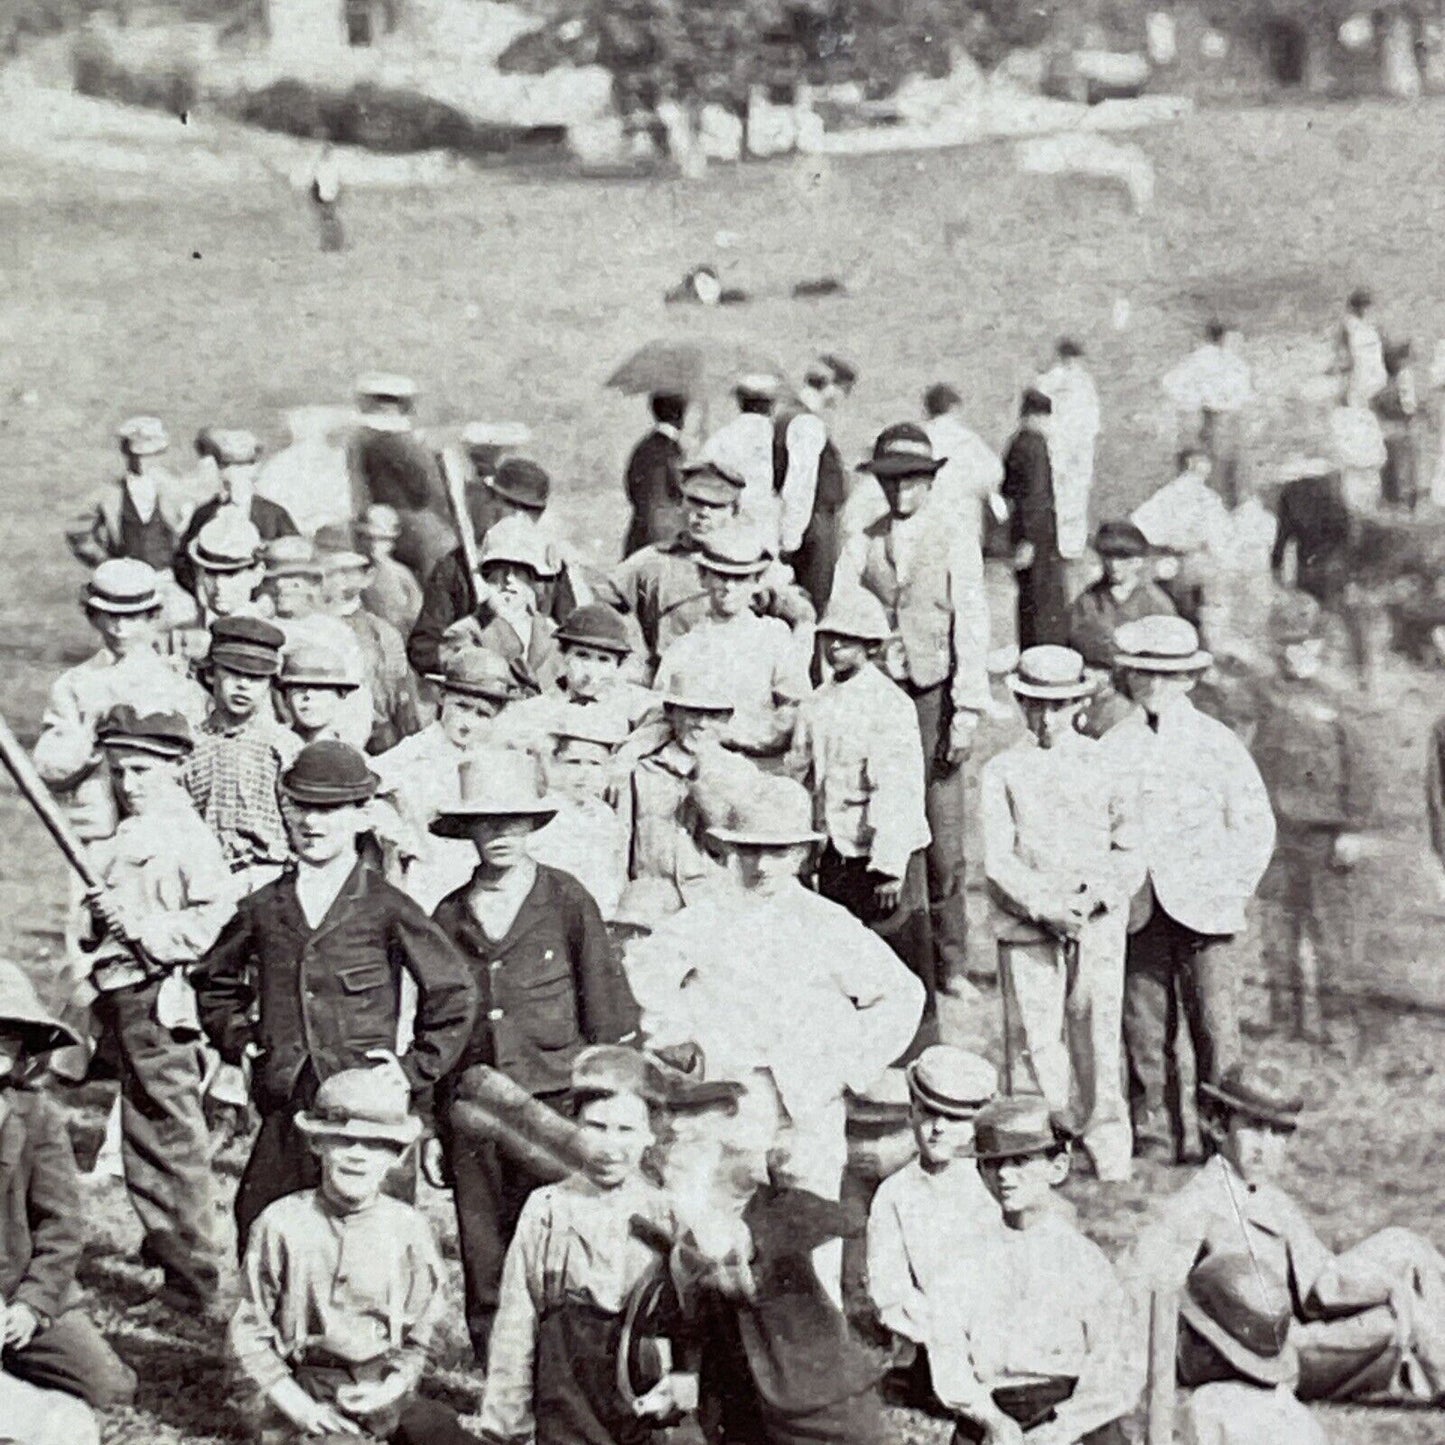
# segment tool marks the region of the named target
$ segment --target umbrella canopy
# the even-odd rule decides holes
[[[765,373],[778,377],[784,394],[788,393],[784,369],[771,357],[747,343],[723,341],[674,340],[658,338],[648,342],[626,359],[607,379],[606,386],[628,395],[648,395],[660,392],[674,392],[695,400],[729,389],[744,374]]]

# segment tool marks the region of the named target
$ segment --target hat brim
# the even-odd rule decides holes
[[[865,632],[840,626],[819,624],[815,629],[815,637],[825,637],[830,636],[845,640],[875,645],[880,645],[888,641],[889,634],[874,632]]]
[[[472,826],[478,821],[490,818],[525,818],[534,820],[534,828],[539,828],[556,815],[560,804],[545,798],[534,801],[522,799],[459,805],[441,813],[429,824],[429,832],[436,837],[456,839],[470,839]]]
[[[212,650],[203,660],[202,666],[209,670],[218,667],[240,675],[261,678],[277,678],[282,664],[278,655],[270,660],[251,655],[243,655],[224,650],[219,652]]]
[[[905,1070],[910,1101],[919,1104],[931,1112],[948,1118],[960,1120],[972,1120],[989,1101],[988,1097],[976,1102],[955,1099],[938,1093],[933,1090],[911,1070]]]
[[[560,629],[553,638],[560,647],[589,647],[623,657],[631,655],[633,649],[627,642],[612,638],[579,634],[570,634]]]
[[[728,506],[737,501],[742,495],[742,489],[724,481],[713,483],[702,483],[684,478],[679,483],[679,491],[684,500],[699,501],[717,506]]]
[[[154,440],[140,441],[120,438],[120,446],[122,450],[133,456],[141,457],[161,454],[169,450],[169,440]]]
[[[96,738],[101,748],[110,752],[133,752],[175,760],[188,756],[194,749],[194,742],[190,740],[157,738],[119,733],[102,733]]]
[[[360,682],[319,675],[287,675],[283,672],[277,675],[277,685],[282,688],[304,687],[325,688],[345,692],[355,691],[361,686]]]
[[[486,488],[505,500],[515,505],[539,514],[545,511],[548,505],[548,500],[539,500],[534,496],[520,493],[509,487],[498,484],[495,477],[489,477],[482,482]]]
[[[13,1030],[21,1035],[27,1054],[34,1056],[67,1047],[80,1046],[81,1040],[69,1027],[59,1021],[43,1015],[20,1015],[13,1013],[0,1013],[0,1028]]]
[[[351,1118],[335,1120],[302,1111],[296,1116],[295,1125],[299,1132],[311,1139],[330,1137],[392,1144],[403,1149],[417,1142],[422,1132],[421,1120],[411,1116],[397,1124]]]
[[[149,612],[162,610],[164,603],[158,594],[130,599],[113,599],[95,595],[86,590],[82,590],[82,604],[87,610],[105,613],[111,615],[142,615]]]
[[[1260,1121],[1273,1126],[1293,1132],[1299,1128],[1299,1112],[1273,1107],[1257,1099],[1247,1099],[1213,1083],[1201,1082],[1198,1086],[1198,1093],[1233,1114]]]
[[[1116,652],[1113,665],[1116,669],[1168,675],[1203,672],[1213,664],[1212,654],[1206,650],[1200,649],[1188,657],[1172,658]]]
[[[444,674],[425,674],[425,680],[433,684],[443,691],[481,699],[501,704],[514,700],[514,694],[509,691],[500,691],[496,689],[448,679]]]
[[[1091,697],[1097,690],[1098,684],[1089,678],[1077,683],[1061,684],[1040,684],[1024,680],[1016,672],[1007,677],[1008,684],[1015,695],[1022,698],[1044,701],[1081,701]]]
[[[885,457],[866,460],[858,465],[855,470],[873,475],[882,481],[891,480],[903,480],[913,476],[932,480],[946,463],[948,458],[937,458],[930,460],[919,457]]]
[[[777,831],[721,829],[708,829],[708,836],[717,842],[727,846],[775,847],[779,848],[809,845],[824,841],[825,835],[813,830],[781,830]]]
[[[193,539],[187,548],[188,556],[198,567],[211,572],[226,573],[246,571],[260,564],[262,559],[255,555],[245,560],[219,558],[200,547],[197,540]]]
[[[698,556],[693,559],[700,570],[718,575],[736,578],[753,578],[761,576],[771,564],[772,559],[765,557],[749,563],[722,561]]]
[[[1200,1308],[1187,1293],[1181,1297],[1179,1309],[1182,1319],[1233,1367],[1255,1382],[1272,1386],[1292,1381],[1298,1376],[1299,1364],[1296,1348],[1287,1342],[1279,1355],[1274,1357],[1257,1354],[1239,1341]]]
[[[735,705],[718,700],[703,699],[677,694],[663,694],[661,701],[664,709],[670,708],[680,710],[720,716],[731,715],[736,711]]]
[[[482,557],[479,566],[483,573],[491,566],[502,565],[526,569],[541,581],[549,581],[560,575],[561,568],[548,569],[545,565],[539,566],[535,559],[503,554]]]
[[[366,787],[329,787],[322,785],[288,785],[283,779],[280,788],[285,798],[294,803],[323,807],[363,806],[372,800],[379,785],[379,778]]]

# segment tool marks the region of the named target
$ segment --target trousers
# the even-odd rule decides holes
[[[964,781],[961,769],[948,769],[945,757],[954,710],[946,681],[926,689],[907,688],[915,704],[928,779],[924,808],[933,838],[926,851],[926,882],[931,915],[935,980],[941,985],[953,977],[962,977],[967,969],[967,920],[965,899],[964,814]]]
[[[1190,1037],[1196,1082],[1214,1082],[1239,1056],[1238,973],[1229,937],[1199,934],[1174,920],[1157,903],[1145,925],[1129,937],[1126,952],[1123,1028],[1136,1152],[1165,1153],[1177,1158],[1184,1148],[1186,1124],[1179,1050],[1181,1017]]]
[[[208,1131],[202,1102],[203,1066],[197,1042],[179,1039],[155,1017],[159,981],[103,993],[93,1007],[103,1032],[102,1052],[113,1051],[120,1084],[121,1156],[129,1199],[143,1229],[142,1257],[161,1265],[168,1286],[204,1303],[214,1298],[220,1282]]]
[[[1035,1092],[1044,1096],[1053,1111],[1071,1122],[1093,1162],[1099,1178],[1117,1181],[1129,1177],[1132,1152],[1132,1135],[1122,1087],[1121,1038],[1124,981],[1125,917],[1107,915],[1086,925],[1076,941],[999,942],[1001,988],[1005,991],[1005,1018],[1010,1034],[1005,1051],[1011,1067],[1005,1083],[1009,1093]]]
[[[0,1372],[0,1416],[8,1437],[32,1445],[100,1445],[100,1430],[94,1415],[84,1401],[60,1391],[40,1388],[17,1378],[7,1372]]]
[[[131,1404],[135,1396],[137,1381],[134,1371],[121,1360],[93,1323],[81,1310],[68,1310],[38,1332],[23,1349],[6,1348],[0,1359],[4,1372],[40,1388],[58,1391],[81,1399],[93,1408],[104,1409]]]

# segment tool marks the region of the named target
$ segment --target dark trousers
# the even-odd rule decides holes
[[[522,1207],[531,1191],[547,1181],[494,1141],[479,1140],[448,1129],[444,1142],[452,1181],[465,1292],[465,1308],[468,1330],[478,1363],[485,1363],[492,1324],[497,1309],[502,1268]]]
[[[926,881],[931,917],[935,980],[942,986],[952,977],[962,977],[967,971],[967,920],[965,899],[964,818],[964,781],[961,769],[947,769],[946,755],[953,711],[947,682],[924,689],[907,688],[914,702],[929,781],[924,805],[933,838],[926,852]]]
[[[39,1331],[24,1349],[5,1348],[1,1362],[6,1372],[37,1387],[56,1390],[80,1398],[94,1408],[104,1409],[131,1404],[135,1396],[137,1381],[135,1373],[117,1355],[89,1318],[78,1309],[61,1314],[48,1328]],[[0,1420],[0,1434],[5,1423]]]
[[[205,1303],[215,1297],[219,1279],[209,1137],[202,1101],[203,1064],[197,1042],[178,1039],[155,1019],[155,1005],[160,986],[158,982],[101,994],[94,1009],[105,1035],[105,1050],[113,1054],[120,1082],[122,1156],[129,1198],[143,1228],[142,1257],[161,1266],[169,1286]]]
[[[1176,1158],[1184,1148],[1186,1127],[1179,1052],[1181,1014],[1192,1044],[1196,1083],[1213,1082],[1238,1058],[1239,1046],[1236,963],[1228,937],[1199,934],[1174,920],[1156,904],[1148,922],[1127,940],[1123,1025],[1136,1153],[1169,1152]]]
[[[315,202],[319,227],[320,247],[323,252],[339,252],[345,248],[345,235],[337,202]]]
[[[828,842],[820,850],[817,871],[818,893],[842,906],[886,941],[908,968],[923,982],[926,992],[926,1005],[918,1036],[909,1051],[909,1056],[936,1039],[937,975],[928,902],[925,859],[922,850],[909,859],[897,908],[888,913],[881,912],[876,901],[876,889],[882,877],[870,868],[867,858],[845,858]]]

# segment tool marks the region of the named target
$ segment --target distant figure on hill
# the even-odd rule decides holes
[[[339,212],[341,181],[333,147],[327,143],[319,157],[310,188],[310,196],[318,218],[320,247],[323,252],[339,252],[345,248],[345,235]]]

